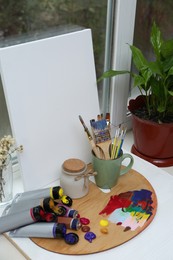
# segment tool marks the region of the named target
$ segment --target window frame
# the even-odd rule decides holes
[[[115,7],[115,15],[113,37],[112,60],[112,69],[117,70],[131,70],[131,59],[132,57],[129,45],[133,44],[133,37],[134,33],[135,21],[136,8],[137,0],[117,0]],[[110,105],[111,121],[114,126],[118,126],[119,124],[126,123],[127,128],[131,128],[131,122],[130,118],[127,114],[127,102],[129,94],[130,88],[130,75],[124,75],[111,78],[110,91]]]

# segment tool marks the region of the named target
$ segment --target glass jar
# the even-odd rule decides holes
[[[0,168],[0,206],[4,206],[5,204],[10,203],[13,197],[13,176],[12,163],[11,156],[8,156],[8,157],[4,166],[1,170]]]
[[[60,178],[60,185],[63,189],[65,194],[69,196],[73,199],[80,198],[88,194],[89,188],[89,181],[87,173],[87,166],[83,161],[79,159],[72,158],[65,161],[64,162],[62,166],[62,170]]]

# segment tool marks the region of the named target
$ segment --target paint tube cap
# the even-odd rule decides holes
[[[73,218],[77,218],[78,214],[78,211],[73,209],[70,209],[68,213],[68,217]]]
[[[72,205],[73,201],[69,196],[63,195],[61,199],[61,202],[65,205],[69,206],[70,208]]]
[[[58,186],[56,186],[52,188],[52,198],[54,199],[58,199],[62,197],[63,195],[63,191],[62,187]]]
[[[44,213],[44,211],[42,207],[41,206],[37,206],[32,208],[32,213],[34,217],[35,221],[39,221],[42,220],[42,213]]]
[[[46,212],[53,213],[54,213],[54,212],[53,208],[55,204],[53,199],[49,198],[45,198],[45,200],[44,198],[42,202],[43,208]]]
[[[78,243],[79,239],[79,236],[75,233],[69,233],[65,235],[65,242],[68,244],[74,245],[74,244]]]
[[[67,231],[66,226],[66,225],[62,223],[56,223],[54,226],[53,231],[54,237],[57,238],[64,238],[66,234],[66,229]]]
[[[76,218],[74,219],[72,219],[70,228],[74,230],[79,230],[81,227],[82,226],[80,220]]]

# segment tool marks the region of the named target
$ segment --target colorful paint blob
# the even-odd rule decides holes
[[[100,215],[104,214],[109,215],[108,219],[112,222],[124,227],[124,232],[131,230],[132,231],[136,230],[138,227],[142,227],[151,216],[153,211],[153,207],[152,192],[148,190],[144,189],[140,189],[142,190],[129,191],[118,195],[111,196],[109,201],[105,208],[99,213]]]
[[[101,233],[106,234],[108,234],[108,228],[107,227],[103,227],[100,229]]]
[[[95,233],[91,232],[87,232],[84,237],[84,238],[90,242],[91,244],[92,242],[92,240],[96,238],[96,237]]]
[[[100,220],[99,224],[100,222],[100,226],[105,227],[107,227],[109,224],[108,220],[103,219],[101,220]]]
[[[80,217],[80,221],[82,225],[88,225],[90,222],[91,221],[87,218],[82,217],[81,219]]]

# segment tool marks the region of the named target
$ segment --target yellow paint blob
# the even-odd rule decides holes
[[[107,227],[109,223],[108,220],[103,219],[101,220],[100,221],[100,226],[105,227]]]

